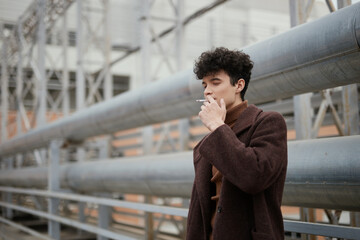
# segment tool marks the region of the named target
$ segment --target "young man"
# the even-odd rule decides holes
[[[231,51],[225,48],[216,48],[216,49],[202,53],[195,65],[194,71],[198,79],[202,80],[206,102],[202,105],[199,114],[201,121],[212,132],[202,139],[194,149],[194,156],[195,178],[191,198],[187,226],[187,240],[205,240],[209,239],[220,240],[279,240],[284,239],[284,234],[282,214],[280,209],[287,167],[287,132],[284,120],[280,114],[273,112],[264,112],[253,105],[248,105],[244,98],[250,79],[253,63],[248,55],[240,51]]]

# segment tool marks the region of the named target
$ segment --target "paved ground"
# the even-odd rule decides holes
[[[22,232],[12,227],[2,224],[0,226],[0,240],[40,240],[36,237],[30,236],[29,234],[25,233]]]

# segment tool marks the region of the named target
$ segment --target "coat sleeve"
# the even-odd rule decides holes
[[[249,146],[246,147],[244,143],[240,141],[230,127],[225,124],[219,127],[206,138],[199,147],[199,151],[203,158],[207,160],[217,168],[223,175],[226,179],[246,193],[255,194],[265,190],[276,181],[281,171],[287,164],[287,133],[285,121],[279,113],[272,112],[266,113],[255,122],[253,126],[254,129],[250,138]]]

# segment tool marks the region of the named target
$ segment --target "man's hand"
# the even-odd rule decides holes
[[[219,105],[211,96],[207,96],[207,98],[208,102],[204,102],[204,105],[201,106],[201,110],[198,115],[203,123],[211,132],[213,131],[220,126],[224,124],[224,122],[226,115],[226,107],[225,103],[223,99],[220,100],[220,107]]]

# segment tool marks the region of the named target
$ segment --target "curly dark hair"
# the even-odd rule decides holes
[[[241,51],[235,50],[230,50],[224,47],[219,47],[209,51],[203,52],[195,63],[194,68],[194,72],[198,79],[202,79],[207,76],[218,72],[221,70],[223,70],[229,75],[231,84],[234,86],[238,81],[241,77],[245,80],[245,84],[244,88],[241,92],[241,99],[244,100],[244,96],[250,81],[251,73],[252,68],[254,63],[250,60],[250,56]]]

